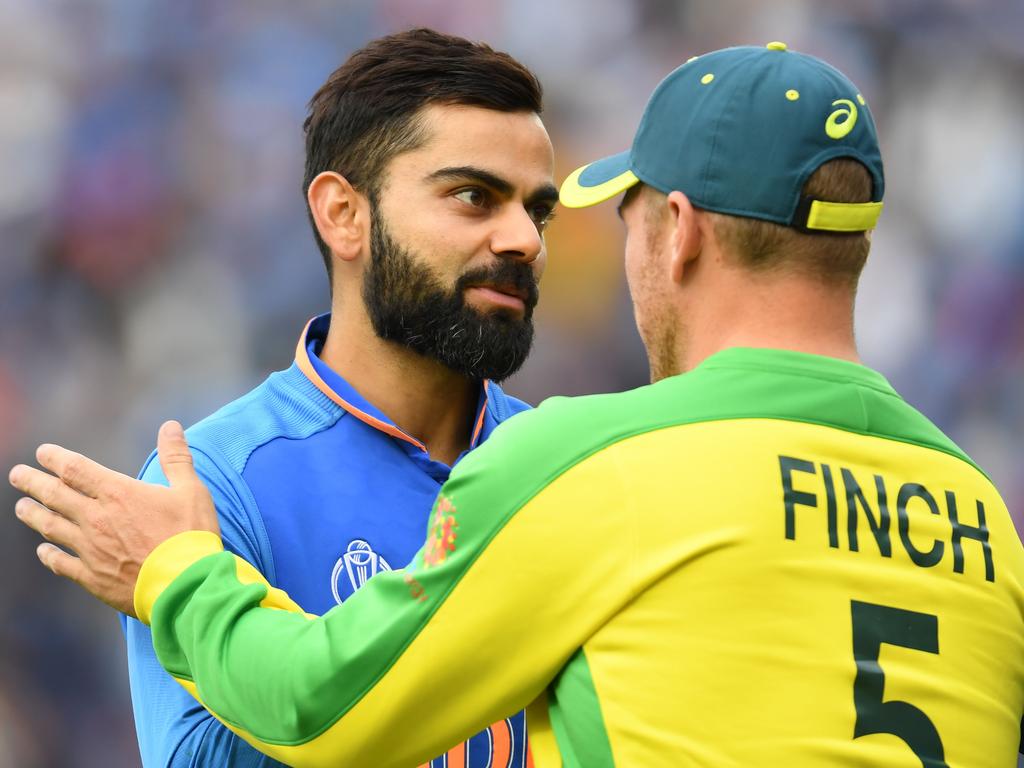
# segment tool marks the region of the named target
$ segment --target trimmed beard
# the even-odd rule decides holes
[[[528,356],[534,335],[532,316],[538,297],[538,288],[530,265],[500,256],[493,267],[476,269],[463,273],[448,292],[432,268],[415,257],[392,238],[377,207],[371,215],[371,257],[364,275],[362,296],[375,332],[382,339],[400,344],[422,355],[436,360],[451,370],[473,379],[491,379],[499,383],[518,371]],[[476,284],[510,285],[525,293],[525,311],[522,317],[501,309],[483,314],[465,303],[465,288]]]

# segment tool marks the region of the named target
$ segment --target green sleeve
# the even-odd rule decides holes
[[[424,546],[406,569],[378,574],[344,603],[319,618],[306,615],[281,591],[272,589],[252,567],[224,551],[213,534],[185,533],[164,543],[146,560],[136,592],[137,613],[152,626],[155,650],[163,666],[221,721],[264,753],[292,765],[416,766],[536,699],[585,641],[628,596],[628,584],[606,578],[614,564],[615,546],[624,518],[587,505],[569,505],[578,488],[614,488],[615,473],[579,460],[601,447],[560,444],[553,461],[539,467],[535,456],[553,445],[552,429],[564,437],[564,419],[549,423],[531,412],[509,423],[460,464],[434,504]],[[611,507],[616,494],[603,494]]]

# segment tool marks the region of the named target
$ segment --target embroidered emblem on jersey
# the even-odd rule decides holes
[[[331,588],[334,599],[339,604],[361,587],[378,572],[391,571],[391,566],[384,558],[374,551],[366,540],[356,539],[349,543],[346,550],[336,562],[331,575]]]
[[[455,550],[458,524],[455,516],[456,508],[449,498],[442,495],[438,499],[428,532],[428,537],[423,558],[424,567],[427,568],[442,564],[447,559],[447,555]]]

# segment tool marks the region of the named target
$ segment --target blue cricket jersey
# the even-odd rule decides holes
[[[308,612],[322,614],[346,599],[376,573],[406,566],[422,543],[431,506],[452,468],[429,457],[423,444],[401,430],[317,357],[329,329],[329,314],[311,320],[299,342],[293,366],[273,374],[256,389],[187,430],[197,472],[213,494],[226,547],[256,566],[271,584],[284,590]],[[154,654],[149,628],[133,619],[124,619],[132,699],[144,768],[197,767],[267,768],[281,764],[259,753],[220,724],[163,670]],[[430,768],[526,768],[529,759],[524,715],[522,711],[430,762]],[[486,439],[500,422],[529,407],[486,380],[483,384],[469,449]],[[142,468],[142,480],[167,484],[154,453]]]

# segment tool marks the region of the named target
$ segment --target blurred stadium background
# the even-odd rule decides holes
[[[42,439],[78,448],[130,474],[138,470],[164,417],[194,421],[288,364],[303,321],[329,306],[325,276],[307,226],[300,192],[304,103],[349,52],[375,36],[420,24],[490,42],[533,66],[547,87],[546,122],[556,145],[559,180],[580,162],[627,146],[647,96],[662,76],[690,56],[731,44],[760,44],[776,39],[835,63],[858,83],[879,122],[888,177],[886,205],[862,288],[857,324],[863,355],[992,474],[1024,525],[1024,140],[1024,4],[1017,0],[699,1],[663,0],[420,0],[269,2],[250,0],[0,0],[0,467],[28,458]],[[0,767],[64,766],[109,768],[138,765],[120,634],[114,615],[40,569],[33,555],[36,539],[13,521],[14,495],[5,482],[0,489]],[[537,350],[507,389],[533,402],[552,394],[617,390],[644,384],[647,371],[621,273],[621,232],[610,209],[563,213],[550,229],[550,267],[543,283]]]

